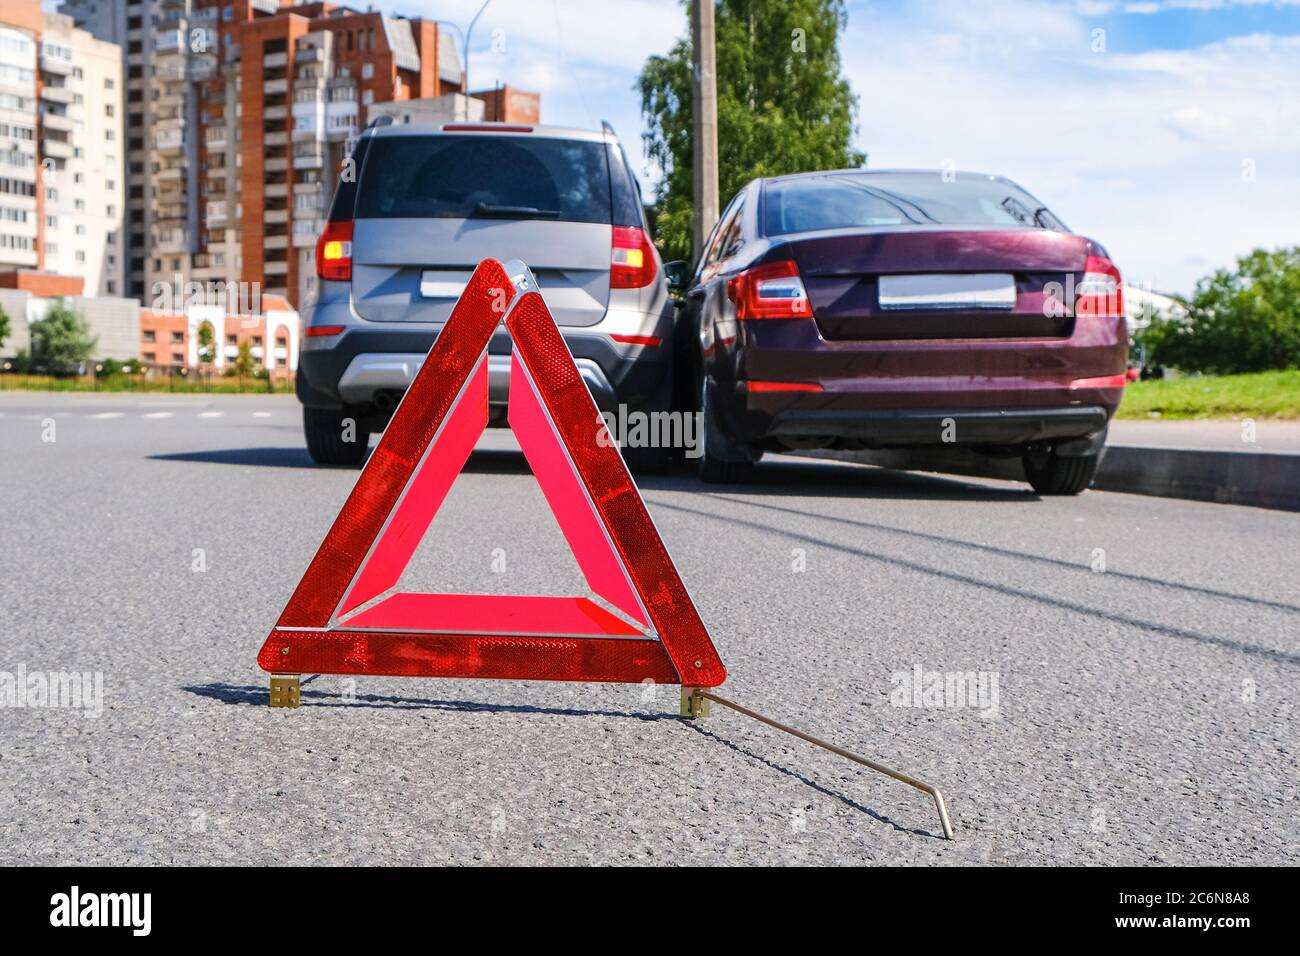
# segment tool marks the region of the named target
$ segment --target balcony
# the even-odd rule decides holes
[[[323,193],[309,194],[296,195],[294,203],[294,214],[296,218],[313,217],[323,211]]]
[[[293,189],[295,196],[301,195],[309,193],[323,194],[324,190],[324,183],[320,181],[301,181],[295,183]]]
[[[156,233],[154,239],[154,250],[161,253],[179,253],[188,251],[188,232],[183,229],[174,229]]]
[[[42,127],[49,130],[70,133],[75,132],[77,124],[73,119],[63,114],[42,111],[41,122]]]
[[[288,187],[287,183],[270,183],[265,185],[264,190],[264,196],[267,198],[283,198],[287,197]]]
[[[326,59],[325,49],[318,47],[301,47],[296,51],[295,58],[295,64],[324,63]]]
[[[42,53],[39,60],[40,70],[46,73],[67,76],[72,74],[74,66],[71,60],[61,58]]]
[[[264,107],[263,115],[264,121],[274,121],[285,120],[288,116],[288,110],[286,106],[282,105]]]
[[[289,213],[287,209],[265,209],[263,215],[264,224],[280,224],[289,222]]]
[[[157,53],[171,53],[183,51],[186,47],[184,30],[179,29],[157,30],[154,36],[154,48]]]
[[[184,150],[184,135],[182,130],[162,130],[153,138],[153,149],[166,153],[178,153]]]
[[[217,76],[217,63],[215,57],[203,55],[190,61],[187,72],[188,78],[196,82],[203,82],[213,79]]]
[[[269,260],[264,263],[264,272],[268,275],[286,275],[288,270],[288,262],[285,260]]]
[[[287,249],[289,245],[289,237],[282,234],[280,235],[268,235],[263,238],[263,249]]]
[[[268,173],[277,172],[282,173],[288,170],[288,158],[274,158],[265,160],[264,165],[264,171]]]
[[[283,147],[287,145],[289,138],[287,132],[279,131],[281,132],[265,133],[263,137],[263,142],[266,147]]]
[[[173,58],[168,61],[155,61],[151,76],[158,81],[165,83],[173,83],[187,80],[187,72],[185,60],[177,58]]]
[[[208,150],[224,150],[228,144],[227,133],[224,125],[209,128],[205,134],[205,144]]]
[[[206,220],[209,225],[219,223],[224,223],[227,219],[227,205],[225,201],[215,201],[206,203]]]
[[[319,153],[308,153],[306,154],[295,154],[293,157],[293,167],[296,170],[309,169],[323,169],[325,162],[325,158],[323,154]]]
[[[288,63],[288,55],[286,51],[281,51],[265,54],[263,60],[264,68],[268,70],[278,69],[286,67]]]
[[[74,155],[74,147],[67,141],[42,136],[41,146],[45,156],[56,159],[71,159]]]
[[[269,96],[286,94],[288,90],[288,78],[280,78],[263,81],[263,91],[265,95]]]
[[[185,165],[164,166],[156,172],[155,176],[158,182],[174,182],[183,180],[185,176]]]
[[[75,97],[75,93],[69,88],[65,86],[60,86],[42,85],[40,92],[40,96],[43,101],[68,105],[73,104]]]
[[[293,224],[292,242],[295,247],[309,247],[314,245],[316,240],[323,228],[322,220],[312,219],[296,219]]]

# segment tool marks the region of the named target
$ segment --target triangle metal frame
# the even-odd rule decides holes
[[[302,579],[258,655],[259,666],[275,675],[310,673],[510,679],[677,683],[712,688],[725,681],[726,671],[624,463],[604,424],[529,270],[516,260],[505,267],[491,258],[479,264]],[[587,598],[387,593],[396,583],[487,423],[487,348],[502,319],[513,342],[509,422],[592,591],[623,614],[622,618]]]

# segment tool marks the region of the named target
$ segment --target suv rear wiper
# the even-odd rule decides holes
[[[507,218],[532,218],[553,219],[558,218],[560,214],[559,210],[546,209],[530,206],[495,204],[480,202],[474,208],[475,214],[481,216]]]

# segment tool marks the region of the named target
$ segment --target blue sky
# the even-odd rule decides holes
[[[1105,244],[1129,280],[1161,291],[1190,292],[1196,279],[1255,247],[1300,244],[1300,0],[1285,3],[1218,0],[914,0],[852,0],[841,48],[845,72],[861,101],[858,141],[871,166],[940,168],[944,165],[1008,175],[1050,205],[1073,228]],[[688,27],[677,0],[492,0],[471,41],[471,80],[475,87],[501,81],[541,91],[543,122],[591,127],[610,119],[631,152],[647,188],[658,176],[641,161],[639,100],[632,86],[646,56],[666,50]],[[382,0],[381,8],[468,23],[481,0]]]

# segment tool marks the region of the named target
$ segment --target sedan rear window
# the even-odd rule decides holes
[[[571,222],[609,223],[611,214],[610,177],[604,143],[514,136],[473,136],[441,135],[377,137],[371,144],[361,176],[355,217],[360,218],[544,219]]]
[[[985,226],[1005,228],[1032,227],[1065,230],[1064,225],[1033,197],[1011,183],[991,177],[963,175],[947,180],[938,173],[879,173],[841,174],[784,180],[766,184],[763,192],[764,234],[771,236],[838,228],[866,228],[917,225]]]

